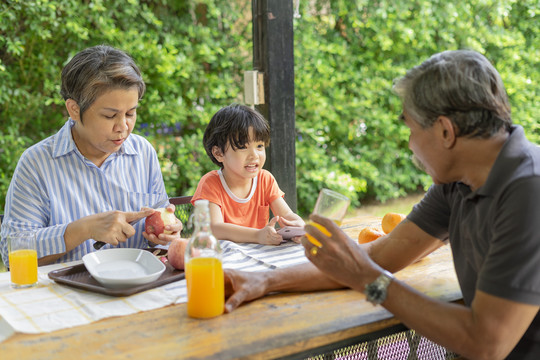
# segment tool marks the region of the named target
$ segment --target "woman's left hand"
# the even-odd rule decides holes
[[[165,230],[171,231],[171,234],[167,234],[163,233],[158,236],[154,234],[149,234],[143,231],[143,236],[149,241],[155,244],[163,245],[167,245],[175,239],[180,238],[180,233],[183,229],[183,225],[181,221],[177,218],[175,224],[166,225]],[[165,210],[174,214],[175,210],[175,206],[173,204],[169,204]]]

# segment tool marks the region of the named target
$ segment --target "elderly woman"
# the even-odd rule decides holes
[[[94,249],[93,245],[97,240],[111,246],[143,248],[149,246],[148,242],[165,245],[179,236],[182,226],[181,221],[167,227],[173,234],[150,235],[144,232],[144,221],[134,222],[154,213],[152,209],[144,207],[169,204],[156,152],[148,141],[132,132],[135,125],[138,104],[145,91],[145,84],[138,68],[131,57],[122,51],[108,46],[96,46],[84,50],[75,55],[62,71],[61,93],[64,98],[69,118],[63,127],[54,135],[28,148],[19,160],[7,194],[4,220],[2,224],[0,250],[4,263],[8,264],[6,237],[9,233],[25,230],[36,230],[38,256],[40,265],[56,262],[77,260]],[[170,204],[169,211],[174,211],[174,207]]]

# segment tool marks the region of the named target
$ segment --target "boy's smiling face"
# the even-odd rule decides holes
[[[249,128],[249,135],[250,141],[242,147],[235,149],[234,150],[228,142],[224,154],[216,145],[212,151],[214,156],[218,161],[222,163],[223,169],[223,173],[229,186],[234,185],[228,182],[240,182],[243,180],[250,180],[257,176],[264,164],[266,159],[266,151],[264,141],[252,141],[255,138],[253,129]]]

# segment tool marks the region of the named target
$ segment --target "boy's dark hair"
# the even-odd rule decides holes
[[[214,163],[222,168],[223,164],[216,159],[212,153],[212,149],[216,146],[224,153],[228,143],[233,150],[240,148],[251,141],[263,141],[267,147],[270,142],[270,128],[268,123],[264,117],[257,111],[247,106],[238,104],[232,104],[224,107],[214,114],[205,131],[203,138],[203,144],[207,154]],[[249,129],[253,127],[254,139],[249,139]]]

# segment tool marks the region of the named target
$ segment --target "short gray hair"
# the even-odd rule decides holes
[[[495,134],[503,127],[508,132],[512,124],[510,104],[501,78],[498,72],[486,58],[477,52],[468,50],[456,50],[442,52],[434,55],[423,63],[409,70],[405,76],[397,80],[394,85],[394,90],[401,98],[404,110],[423,128],[431,127],[438,117],[442,115],[451,119],[457,131],[458,136],[487,138]]]
[[[139,69],[133,60],[127,53],[109,46],[103,45],[100,45],[88,48],[76,54],[62,70],[61,91],[64,100],[71,99],[75,100],[79,106],[81,116],[94,102],[97,98],[107,91],[115,89],[129,89],[135,86],[138,91],[139,101],[142,97],[146,88]]]

